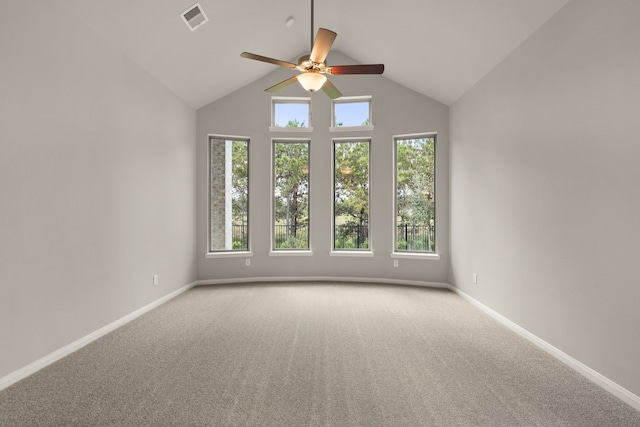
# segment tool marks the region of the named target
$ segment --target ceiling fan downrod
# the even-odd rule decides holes
[[[247,52],[242,52],[241,57],[273,64],[293,70],[298,70],[300,73],[264,90],[268,92],[274,92],[297,82],[307,91],[312,92],[323,90],[332,100],[342,96],[341,92],[327,78],[327,74],[335,75],[346,74],[382,74],[384,70],[384,64],[367,64],[327,66],[326,59],[337,34],[330,30],[320,27],[314,40],[314,0],[310,0],[311,4],[311,43],[310,54],[302,56],[296,64]]]
[[[311,30],[310,35],[311,33],[310,40],[310,52],[313,48],[314,42],[314,0],[311,0]]]

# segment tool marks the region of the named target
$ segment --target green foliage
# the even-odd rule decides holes
[[[274,172],[275,188],[274,195],[275,219],[277,223],[285,225],[287,237],[286,241],[276,241],[276,248],[284,247],[279,245],[289,245],[287,247],[308,248],[308,238],[298,238],[298,229],[308,222],[309,208],[309,148],[307,143],[291,142],[276,142],[274,146]]]
[[[334,244],[335,249],[369,249],[368,240],[368,224],[361,225],[352,223],[346,223],[348,224],[335,225]]]
[[[337,239],[335,246],[335,249],[368,249],[369,247],[368,243],[368,239],[363,239],[365,240],[359,243],[356,237],[348,237],[344,239]]]
[[[233,141],[232,144],[232,193],[232,217],[234,222],[239,223],[246,223],[248,215],[248,141]]]
[[[397,144],[397,215],[399,224],[410,224],[414,226],[428,227],[431,234],[435,223],[434,187],[435,179],[434,157],[435,147],[435,142],[433,138],[399,140]],[[420,242],[416,240],[411,242],[408,249],[407,244],[399,236],[398,241],[398,250],[407,249],[433,251],[435,243],[432,238]]]
[[[282,229],[286,227],[280,225],[276,225],[275,239],[274,246],[277,249],[303,249],[308,248],[308,227],[306,224],[302,224],[295,228],[295,236],[293,233],[293,227],[289,227],[289,231],[291,231],[288,236]]]
[[[366,126],[370,125],[370,118],[367,118],[362,124],[361,126]],[[344,126],[344,123],[342,122],[337,122],[336,125],[336,127],[340,127]]]
[[[345,215],[350,217],[358,223],[362,223],[368,220],[369,178],[369,146],[368,142],[345,142],[335,144],[335,200],[336,216]]]
[[[415,224],[399,224],[397,231],[397,250],[402,251],[408,250],[415,251],[422,251],[433,252],[435,249],[435,238],[433,226],[428,225],[419,225]]]
[[[346,226],[357,226],[361,229],[359,239],[362,243],[369,236],[363,235],[367,229],[369,213],[369,142],[343,142],[334,144],[335,171],[334,208],[336,217],[344,216]],[[342,239],[336,232],[336,247],[356,247],[354,246],[338,246],[339,242],[345,242],[339,245],[354,245],[346,238]],[[350,228],[345,226],[345,230]]]
[[[434,161],[435,143],[433,138],[401,140],[397,141],[397,224],[412,227],[413,233],[401,235],[398,229],[398,250],[435,251],[434,233],[435,219],[434,191],[435,177]],[[369,184],[369,143],[365,141],[334,143],[335,173],[335,216],[341,220],[336,222],[335,248],[368,248]],[[275,238],[275,248],[308,248],[309,195],[309,143],[295,142],[277,142],[274,146],[274,212],[276,224],[285,226],[285,234]],[[248,223],[248,141],[232,141],[232,203],[234,223],[244,224]],[[246,243],[233,237],[233,249],[241,249]],[[304,122],[289,121],[289,126],[304,126]]]
[[[299,122],[297,118],[292,119],[294,120],[289,120],[286,126],[284,127],[296,127],[294,128],[301,127],[306,127],[304,121],[300,122]]]

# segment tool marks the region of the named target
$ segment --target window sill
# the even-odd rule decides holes
[[[269,252],[269,256],[313,256],[313,252],[309,250],[273,250]]]
[[[371,251],[355,251],[357,250],[349,251],[336,251],[334,250],[330,252],[330,256],[334,256],[355,257],[373,257],[374,253]]]
[[[270,132],[313,132],[313,127],[278,127],[270,126],[269,129]]]
[[[210,252],[205,254],[205,258],[209,259],[220,258],[246,257],[252,257],[252,251],[228,251],[224,252]]]
[[[405,252],[391,252],[391,258],[400,259],[409,259],[432,260],[440,260],[440,255],[436,253],[427,253],[409,252],[403,253]]]
[[[329,128],[330,133],[331,132],[336,132],[357,131],[371,131],[375,130],[373,125],[368,125],[366,126],[341,126],[335,127],[333,126]]]

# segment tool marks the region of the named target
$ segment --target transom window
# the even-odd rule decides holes
[[[312,130],[310,125],[311,119],[311,99],[302,97],[272,97],[272,113],[271,130],[290,130],[307,131]]]
[[[369,130],[373,129],[373,125],[371,117],[371,96],[360,96],[356,97],[342,97],[332,101],[332,115],[331,130],[349,130],[362,129]]]

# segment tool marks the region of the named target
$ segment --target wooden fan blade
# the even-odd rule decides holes
[[[335,99],[338,98],[342,96],[342,93],[327,79],[323,86],[322,85],[322,89],[331,99]]]
[[[240,56],[244,58],[256,60],[273,64],[281,66],[292,69],[296,69],[297,65],[292,63],[271,58],[247,52],[243,52]]]
[[[337,33],[323,28],[319,28],[314,43],[310,56],[311,61],[318,63],[323,63],[325,60],[336,37]]]
[[[297,76],[292,77],[264,90],[267,92],[275,92],[297,81],[299,75],[295,75]]]
[[[327,73],[335,75],[350,74],[382,74],[384,71],[384,64],[361,64],[357,65],[344,65],[332,66],[327,68]]]

